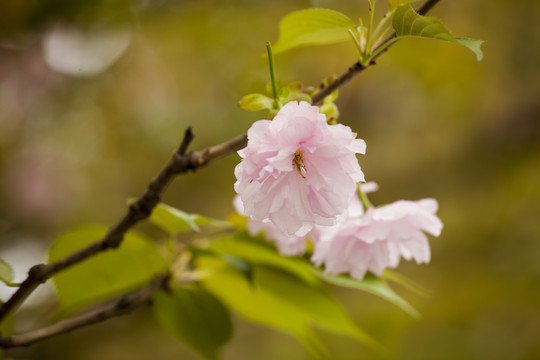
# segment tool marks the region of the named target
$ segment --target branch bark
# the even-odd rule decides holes
[[[246,146],[247,142],[247,134],[242,135],[224,143],[192,153],[185,153],[194,137],[191,128],[187,128],[181,145],[168,162],[151,182],[143,195],[130,205],[128,211],[120,221],[110,229],[108,233],[101,239],[74,253],[53,263],[36,265],[31,268],[26,279],[22,283],[15,293],[0,308],[0,321],[10,312],[14,310],[40,285],[57,273],[86,259],[104,251],[117,248],[121,243],[126,232],[136,224],[150,215],[153,209],[159,202],[163,193],[171,181],[179,174],[194,171],[198,168],[204,166],[210,162],[232,153]]]
[[[32,292],[40,285],[59,272],[104,251],[117,248],[121,243],[126,232],[136,224],[150,215],[153,209],[159,202],[163,193],[169,184],[177,175],[193,171],[208,164],[212,161],[231,154],[247,146],[247,133],[223,143],[192,153],[187,153],[188,148],[192,141],[194,136],[190,127],[185,132],[181,145],[158,174],[150,183],[143,195],[130,205],[128,211],[120,221],[114,225],[104,237],[84,248],[68,256],[53,263],[36,265],[31,268],[26,279],[22,283],[15,293],[0,307],[0,322],[9,313],[17,309]],[[312,97],[313,104],[317,105],[321,103],[323,99],[334,91],[340,88],[354,77],[367,68],[363,66],[359,62],[355,62],[349,69],[334,81],[322,89]],[[397,41],[395,32],[387,38],[380,46],[383,50],[378,54],[376,59]],[[434,7],[440,0],[429,0],[419,9],[418,14],[424,15]],[[1,342],[0,347],[4,347]]]
[[[53,263],[36,265],[31,268],[26,279],[22,283],[15,293],[0,308],[0,321],[11,311],[15,310],[37,287],[55,274],[67,268],[101,252],[118,247],[127,231],[140,221],[149,216],[152,210],[159,202],[162,194],[170,182],[179,172],[180,168],[193,169],[197,168],[185,160],[193,158],[184,156],[194,136],[190,127],[185,132],[184,137],[179,147],[168,162],[151,182],[142,196],[129,207],[128,211],[120,221],[110,229],[108,233],[101,239],[78,251]]]
[[[0,347],[5,348],[24,347],[60,334],[69,332],[76,329],[104,321],[113,317],[120,316],[131,312],[137,308],[150,302],[153,294],[159,290],[166,288],[169,275],[159,275],[152,280],[149,284],[140,289],[122,296],[111,302],[75,317],[66,319],[47,327],[22,334],[6,338],[0,337]]]

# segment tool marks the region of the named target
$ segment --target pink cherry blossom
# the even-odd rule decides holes
[[[443,226],[441,221],[435,214],[438,207],[437,201],[433,199],[424,199],[417,201],[409,201],[401,200],[379,208],[369,208],[361,217],[351,218],[344,222],[330,227],[318,227],[312,232],[315,245],[311,261],[318,266],[324,264],[326,273],[333,274],[350,273],[351,277],[362,279],[368,270],[380,277],[385,268],[395,268],[399,263],[401,256],[407,260],[413,259],[418,263],[426,263],[430,261],[430,250],[427,238],[423,231],[435,236],[439,236]]]
[[[306,249],[306,236],[287,235],[282,232],[268,220],[259,221],[248,218],[247,225],[246,227],[250,235],[254,236],[262,232],[264,233],[266,240],[273,242],[278,250],[280,254],[287,256],[295,256],[304,254]],[[233,203],[235,210],[241,215],[245,215],[242,201],[239,196],[235,196]]]
[[[357,153],[365,153],[365,141],[356,138],[356,134],[348,127],[341,125],[328,125],[324,114],[320,114],[317,107],[305,102],[289,102],[281,109],[273,120],[261,120],[254,123],[248,131],[248,146],[238,152],[242,160],[235,170],[236,181],[235,189],[242,201],[246,215],[254,221],[273,224],[279,231],[287,236],[304,236],[316,225],[331,226],[344,219],[348,204],[356,189],[356,183],[365,179],[356,158]]]

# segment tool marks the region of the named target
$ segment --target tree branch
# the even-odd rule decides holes
[[[150,183],[146,191],[140,198],[130,205],[128,211],[120,221],[110,229],[103,238],[53,263],[35,265],[30,269],[27,277],[16,291],[0,308],[0,321],[11,311],[16,309],[37,287],[55,274],[65,269],[105,250],[117,248],[123,239],[125,233],[137,223],[150,215],[151,211],[159,202],[162,194],[170,182],[179,172],[179,163],[186,164],[186,151],[194,137],[192,130],[188,126],[180,146],[168,162]],[[188,168],[190,163],[183,166]],[[189,168],[196,169],[193,166]]]
[[[168,162],[151,182],[143,195],[136,201],[130,205],[128,211],[120,221],[110,229],[108,233],[101,239],[53,263],[36,265],[31,268],[26,279],[8,301],[0,307],[0,321],[11,311],[17,308],[37,287],[55,274],[88,258],[106,250],[117,248],[121,243],[125,233],[140,221],[148,217],[159,202],[162,194],[173,178],[182,173],[196,170],[212,161],[232,153],[246,146],[247,142],[247,135],[242,135],[227,142],[192,153],[185,153],[194,137],[190,127],[185,132],[184,138],[180,146]]]
[[[39,341],[64,333],[66,333],[78,328],[97,323],[102,322],[110,318],[123,315],[131,312],[138,307],[148,303],[155,292],[161,289],[166,289],[168,279],[169,275],[158,275],[149,284],[142,288],[133,292],[126,294],[111,302],[75,317],[66,319],[50,326],[23,334],[5,338],[0,336],[0,348],[11,348],[28,346]]]
[[[421,8],[416,12],[421,15],[425,15],[441,0],[428,0],[427,2],[423,4]]]
[[[233,153],[247,146],[247,134],[242,135],[221,144],[192,153],[186,153],[189,146],[194,137],[190,127],[186,131],[181,145],[168,162],[151,182],[143,195],[129,207],[128,211],[120,221],[110,229],[104,237],[84,248],[68,256],[53,263],[36,265],[31,268],[26,278],[18,289],[0,308],[0,322],[10,312],[16,309],[37,287],[55,274],[86,259],[106,250],[117,248],[121,243],[125,233],[140,221],[148,217],[159,202],[162,194],[170,183],[177,175],[198,169],[212,161]],[[324,98],[345,84],[362,71],[367,68],[356,62],[343,74],[334,81],[322,89],[311,98],[314,105],[320,104]],[[377,54],[376,59],[397,41],[395,32],[378,47],[383,50]],[[419,9],[418,14],[425,15],[440,0],[429,0]]]

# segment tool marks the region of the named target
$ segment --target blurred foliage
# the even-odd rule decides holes
[[[425,299],[403,289],[402,293],[423,316],[419,321],[378,298],[345,289],[328,288],[343,302],[358,324],[390,350],[393,359],[535,359],[540,357],[540,280],[538,220],[540,213],[540,71],[539,28],[540,2],[531,0],[442,1],[430,14],[443,20],[454,34],[485,39],[483,62],[478,63],[468,50],[451,44],[413,39],[397,44],[372,67],[341,90],[337,101],[341,122],[352,127],[368,144],[367,154],[359,159],[368,180],[378,181],[381,190],[370,198],[377,205],[400,199],[438,198],[444,227],[442,237],[431,241],[433,254],[431,265],[402,264],[398,270],[430,290],[433,296]],[[191,124],[195,133],[194,149],[216,144],[246,131],[259,114],[243,112],[236,104],[247,93],[262,93],[268,80],[264,43],[277,40],[279,19],[291,11],[314,6],[336,9],[354,19],[367,14],[367,5],[357,1],[175,1],[171,0],[123,1],[54,1],[0,1],[0,255],[14,267],[16,282],[22,279],[30,264],[14,263],[4,255],[16,247],[25,255],[45,259],[45,253],[31,254],[32,249],[48,247],[57,235],[74,226],[92,223],[112,224],[123,214],[126,199],[139,195],[179,143],[185,128]],[[196,354],[162,332],[146,310],[120,318],[7,353],[14,358],[57,359],[60,347],[64,359],[114,359],[128,356],[132,359],[198,359]],[[50,28],[62,23],[89,29],[128,24],[132,34],[130,47],[110,69],[93,78],[73,78],[52,71],[43,59],[43,40]],[[239,159],[234,155],[174,181],[163,200],[184,211],[224,219],[232,210],[234,167]],[[294,50],[275,57],[279,85],[297,81],[313,85],[329,75],[344,72],[358,56],[353,44],[343,44]],[[224,359],[310,359],[311,355],[290,337],[251,325],[234,315],[235,337],[224,349]],[[375,354],[351,340],[324,333],[322,339],[334,359],[378,358]],[[23,309],[16,325],[21,330],[37,327],[44,317],[41,298]],[[156,231],[142,225],[139,232]]]
[[[156,294],[154,298],[153,310],[158,321],[171,333],[190,345],[207,359],[218,359],[218,350],[232,337],[232,326],[230,313],[217,299],[208,293],[197,288],[174,286],[170,295],[162,292]]]
[[[167,271],[168,265],[151,241],[144,236],[134,233],[127,233],[120,248],[115,251],[109,251],[93,257],[54,276],[54,282],[58,296],[58,316],[65,316],[83,306],[112,298],[137,289],[146,284],[158,273]],[[71,230],[56,239],[49,252],[49,263],[54,262],[104,237],[107,232],[108,227],[92,226],[86,226]]]
[[[6,284],[10,284],[10,283],[13,279],[13,270],[9,264],[4,261],[5,260],[0,259],[0,281],[4,282]]]

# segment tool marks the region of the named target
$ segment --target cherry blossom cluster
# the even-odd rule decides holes
[[[421,263],[430,262],[430,249],[425,232],[438,237],[442,229],[442,221],[435,215],[438,205],[435,199],[424,199],[416,202],[401,200],[382,207],[369,207],[365,209],[358,196],[358,183],[364,181],[364,176],[355,154],[364,154],[366,149],[365,141],[357,138],[350,128],[341,124],[329,125],[324,114],[319,113],[318,107],[302,102],[293,101],[284,105],[273,120],[261,120],[254,123],[248,131],[248,146],[238,152],[242,160],[235,170],[237,196],[234,202],[238,212],[248,217],[247,230],[253,235],[264,232],[267,239],[273,241],[281,254],[291,256],[305,254],[308,239],[313,243],[312,261],[316,266],[324,265],[325,271],[330,274],[349,273],[353,278],[362,279],[368,270],[380,277],[385,268],[393,268],[398,265],[401,257]],[[365,187],[365,192],[373,190]]]

